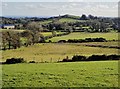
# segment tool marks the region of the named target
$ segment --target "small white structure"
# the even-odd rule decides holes
[[[14,29],[15,27],[15,25],[3,25],[3,29]]]

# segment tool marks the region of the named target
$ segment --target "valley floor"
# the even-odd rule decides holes
[[[2,86],[5,87],[118,87],[118,61],[97,61],[93,62],[82,62],[64,63],[44,63],[26,64],[17,64],[5,65],[0,65],[1,66],[2,66]]]

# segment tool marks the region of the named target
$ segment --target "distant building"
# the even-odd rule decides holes
[[[11,24],[7,24],[9,25],[2,25],[2,28],[5,29],[14,29],[15,27],[15,25]]]

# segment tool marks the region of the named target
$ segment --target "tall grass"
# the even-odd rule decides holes
[[[26,47],[22,47],[18,49],[17,49],[2,51],[2,61],[4,61],[9,58],[15,57],[19,57],[17,58],[21,57],[28,61],[34,60],[39,62],[44,61],[48,61],[49,63],[52,59],[53,62],[60,60],[62,60],[62,59],[67,57],[65,56],[69,56],[70,58],[74,55],[78,54],[79,55],[83,55],[87,56],[95,54],[118,54],[118,49],[103,48],[93,47],[89,47],[83,46],[80,44],[63,44],[44,43],[42,44],[37,44],[30,46]]]

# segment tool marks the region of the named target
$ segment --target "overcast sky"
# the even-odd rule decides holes
[[[83,14],[87,14],[85,15],[91,14],[96,16],[113,17],[117,17],[118,15],[118,1],[120,0],[84,0],[84,3],[83,0],[39,0],[33,1],[35,0],[2,0],[2,2],[0,6],[2,6],[2,10],[0,14],[0,15],[5,16],[52,16],[68,14],[81,16]],[[16,1],[18,2],[15,2]]]
[[[5,2],[119,2],[120,0],[0,0],[0,1]]]

